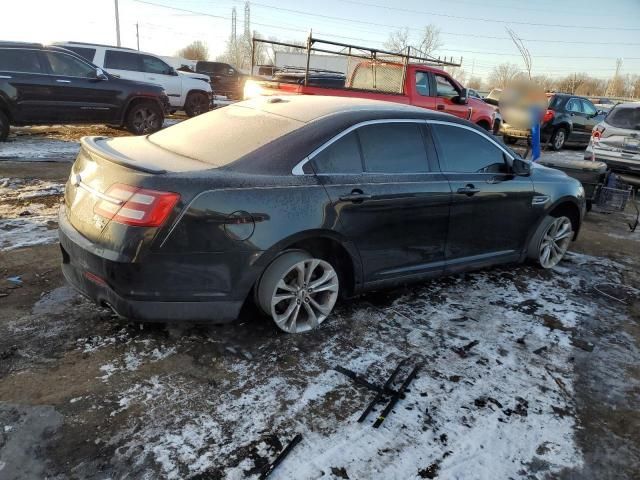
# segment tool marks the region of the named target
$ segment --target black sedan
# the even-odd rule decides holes
[[[85,137],[69,178],[59,224],[65,278],[86,296],[126,317],[142,320],[234,320],[245,302],[253,301],[285,332],[300,332],[316,328],[331,313],[338,297],[464,270],[529,259],[548,269],[557,264],[578,232],[585,211],[584,192],[579,182],[556,170],[528,163],[481,128],[455,117],[422,109],[371,100],[313,96],[254,99],[205,114],[144,138]]]

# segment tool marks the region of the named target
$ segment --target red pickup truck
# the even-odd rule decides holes
[[[482,100],[467,96],[467,90],[444,70],[425,64],[366,59],[358,61],[347,76],[339,72],[331,72],[324,70],[300,69],[297,77],[291,74],[265,79],[254,78],[245,82],[244,99],[262,95],[293,95],[298,94],[358,97],[396,102],[445,112],[471,121],[487,130],[498,132],[501,119],[495,107],[486,103]],[[342,80],[337,84],[341,76]]]

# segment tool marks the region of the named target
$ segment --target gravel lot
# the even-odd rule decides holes
[[[59,270],[55,215],[70,165],[64,155],[56,163],[26,162],[31,151],[48,151],[37,141],[74,144],[82,129],[64,138],[13,138],[14,158],[2,160],[5,145],[0,145],[0,477],[4,479],[43,478],[167,478],[230,479],[255,478],[298,432],[303,439],[270,477],[276,479],[429,479],[635,479],[640,469],[640,231],[629,233],[630,213],[589,213],[580,237],[566,260],[550,272],[520,264],[455,276],[395,290],[372,293],[341,305],[317,333],[286,336],[250,308],[237,323],[228,326],[127,324],[84,300],[65,285]],[[401,382],[412,366],[420,365],[418,376],[378,430],[372,425],[382,405],[361,424],[356,421],[374,394],[335,370],[342,365],[381,385],[402,359],[408,360],[398,377]],[[561,155],[582,157],[580,150],[566,150]]]

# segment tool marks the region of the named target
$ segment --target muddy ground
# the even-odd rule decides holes
[[[590,213],[568,259],[547,273],[526,265],[516,265],[449,277],[396,290],[373,293],[342,304],[319,331],[302,335],[284,335],[251,308],[233,325],[144,325],[124,322],[84,300],[65,285],[58,267],[60,249],[55,243],[55,212],[70,163],[0,162],[0,374],[0,479],[50,479],[167,478],[228,479],[255,478],[298,432],[303,438],[270,479],[416,479],[638,479],[640,468],[640,233],[629,233],[630,214]],[[415,365],[420,367],[417,377],[379,429],[372,426],[383,404],[362,423],[356,421],[374,394],[335,370],[339,364],[380,385],[403,358],[407,360],[398,377],[401,382]]]

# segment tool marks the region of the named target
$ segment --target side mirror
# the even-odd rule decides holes
[[[469,96],[469,92],[467,88],[463,88],[460,92],[458,96],[458,103],[462,105],[468,104]]]
[[[531,167],[529,162],[525,160],[518,158],[514,158],[512,165],[512,170],[515,175],[520,176],[526,176],[530,175]]]
[[[97,68],[95,72],[95,76],[96,80],[104,81],[109,79],[102,69],[98,68]]]

